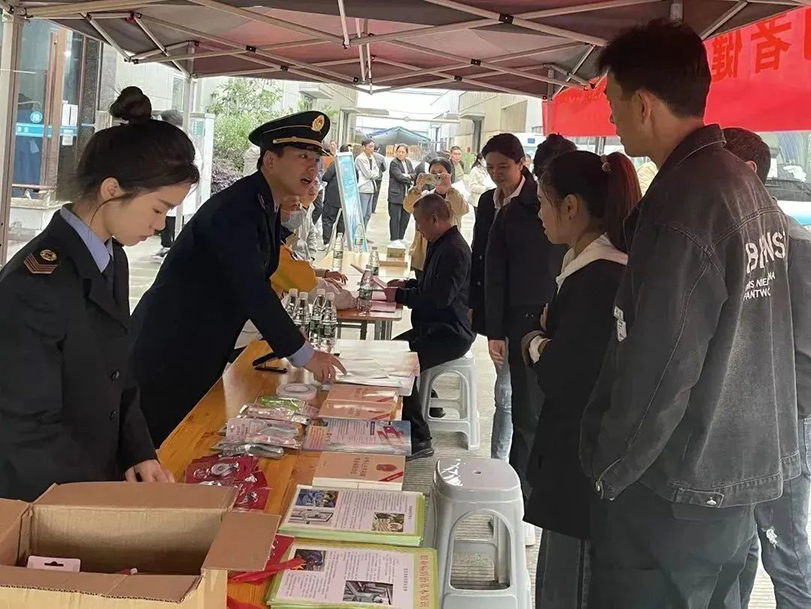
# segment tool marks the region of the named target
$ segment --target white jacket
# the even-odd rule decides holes
[[[480,164],[476,164],[471,170],[468,177],[470,194],[469,203],[474,207],[478,206],[479,199],[482,194],[487,191],[496,188],[496,184],[492,180],[485,167]]]
[[[376,188],[375,181],[380,178],[380,173],[378,163],[374,156],[368,158],[365,153],[360,153],[355,160],[355,164],[358,175],[358,192],[364,194],[373,194]]]

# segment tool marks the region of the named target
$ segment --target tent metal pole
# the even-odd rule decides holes
[[[705,40],[728,22],[749,5],[748,0],[740,0],[716,20],[701,33],[702,40]]]
[[[362,45],[359,48],[359,58],[360,66],[361,81],[362,83],[366,76],[365,58],[364,55],[364,49]],[[361,30],[360,19],[356,17],[355,21],[356,29],[358,37],[361,37],[362,33]]]
[[[453,23],[440,26],[427,26],[399,32],[375,35],[376,42],[383,42],[426,35],[433,35],[462,30],[476,29],[500,23],[498,16],[480,19]],[[608,0],[594,3],[534,11],[513,16],[525,20],[560,16],[583,13],[621,7],[661,2],[663,0]],[[351,45],[356,46],[364,43],[364,38],[360,37],[352,40]],[[343,0],[339,0],[342,4]]]
[[[380,92],[386,92],[410,88],[417,88],[439,84],[444,84],[450,82],[463,82],[467,81],[476,83],[491,90],[504,93],[522,95],[527,95],[526,91],[521,91],[487,82],[482,78],[499,74],[494,72],[483,75],[458,79],[452,75],[443,75],[443,72],[437,69],[428,70],[415,66],[383,59],[375,60],[383,64],[398,67],[412,71],[410,75],[412,77],[418,72],[425,74],[435,74],[439,76],[443,76],[443,80],[432,80],[425,83],[396,86],[389,87]]]
[[[132,15],[132,12],[91,12],[86,14],[95,20],[129,19]],[[84,20],[85,18],[84,14],[73,14],[59,17],[60,20]]]
[[[546,48],[514,53],[488,58],[487,61],[491,63],[496,63],[510,60],[542,55],[547,53],[583,47],[583,43],[572,42]],[[433,74],[468,68],[472,65],[470,61],[465,61],[464,63],[460,63],[430,68],[422,68],[415,66],[411,67],[421,71],[431,70]],[[407,78],[413,77],[413,74],[403,73],[381,78],[376,80],[376,84],[381,84]],[[485,72],[487,73],[476,74],[475,77],[483,77],[495,75],[498,72]],[[396,67],[408,64],[402,64],[387,62]],[[382,59],[378,58],[377,61],[383,63]]]
[[[671,0],[670,9],[670,18],[671,22],[676,23],[682,23],[684,16],[684,9],[683,0]]]
[[[283,58],[280,63],[274,56],[267,53],[256,51],[258,52],[245,54],[243,58],[247,61],[261,65],[265,65],[277,71],[290,72],[304,77],[308,79],[331,84],[335,83],[317,74],[293,68],[288,65],[307,65]],[[199,39],[209,40],[224,46],[243,50],[244,45],[221,37],[176,24],[148,15],[141,15],[142,19],[160,26],[180,32]],[[339,73],[330,71],[329,74],[337,74],[343,80],[354,82],[352,78]],[[262,57],[267,57],[275,62],[265,61]]]
[[[350,40],[347,27],[346,13],[345,11],[344,0],[338,0],[338,5],[341,24],[342,28],[343,38],[343,44],[344,48],[348,48],[350,44]]]
[[[342,44],[343,41],[341,37],[319,30],[277,18],[257,12],[229,5],[217,0],[188,0],[193,3],[247,19],[259,22],[304,34],[325,40],[331,42]]]
[[[518,76],[545,83],[551,82],[557,85],[567,87],[573,86],[565,81],[532,74],[524,71],[505,67],[486,61],[472,60],[479,63],[470,63],[479,67],[488,68],[494,71]],[[463,57],[447,53],[437,50],[421,47],[410,43],[402,42],[390,42],[390,44],[429,54],[435,55],[460,61],[471,61]]]
[[[373,94],[372,67],[371,44],[367,43],[365,46],[366,54],[366,60],[367,74],[365,75],[365,79],[369,84],[369,93]],[[364,18],[364,35],[368,37],[369,33],[369,20]]]
[[[571,72],[564,67],[553,63],[549,63],[551,64],[546,64],[550,67],[555,71],[565,76],[567,80],[573,81],[584,86],[590,86],[590,83],[586,80],[576,75],[576,70]],[[553,73],[548,76],[553,77],[555,73]]]
[[[118,0],[117,0],[93,0],[85,2],[79,2],[59,4],[51,4],[46,6],[25,8],[25,16],[31,18],[57,19],[65,15],[70,15],[78,13],[86,13],[90,12],[120,9],[131,9],[134,3],[139,7],[154,4],[159,4],[167,0]]]
[[[15,10],[8,10],[2,17],[0,24],[2,28],[3,42],[0,52],[0,91],[6,92],[0,96],[0,266],[6,263],[8,259],[11,198],[14,167],[14,154],[20,62],[21,58],[22,32],[25,19]]]
[[[184,84],[183,117],[183,130],[187,133],[191,133],[191,120],[192,106],[194,98],[194,80],[193,76],[194,68],[194,59],[189,59],[189,69]],[[175,231],[177,235],[185,224],[184,215],[184,204],[182,201],[177,210],[177,214]],[[189,53],[193,54],[196,46],[190,43],[188,47]]]
[[[244,46],[241,50],[235,49],[217,49],[193,54],[196,59],[237,55],[249,52],[253,52],[253,47]],[[271,51],[282,49],[320,44],[326,44],[324,40],[311,39],[296,42],[278,43],[255,48],[258,51]],[[172,55],[156,57],[151,57],[141,60],[134,60],[135,63],[143,64],[150,63],[164,63],[177,60],[178,61],[190,59],[192,54],[184,54],[180,55]]]
[[[571,73],[572,75],[576,75],[597,47],[591,45],[585,52],[573,69]],[[559,87],[552,96],[554,97],[563,90],[563,87]],[[566,80],[568,81],[569,77],[567,76]],[[590,82],[588,86],[591,86]]]
[[[500,22],[508,23],[523,28],[567,39],[580,41],[599,46],[604,46],[608,43],[606,39],[535,22],[530,20],[508,15],[503,15],[493,11],[470,6],[454,0],[423,0],[426,2],[485,18],[491,19],[495,18]]]
[[[166,57],[170,57],[167,50],[152,32],[143,23],[139,16],[133,15],[133,19],[146,36],[156,45]],[[191,73],[183,67],[175,60],[171,60],[171,62],[177,69],[188,77]],[[192,50],[194,49],[194,45],[189,45]]]
[[[85,19],[98,33],[102,37],[104,41],[117,51],[124,59],[125,63],[130,61],[130,56],[107,32],[95,19],[89,15],[85,15]]]
[[[162,53],[161,49],[155,49],[135,54],[130,58],[134,60],[139,60],[161,54]],[[187,46],[189,41],[185,41],[183,42],[177,43],[170,45],[166,45],[165,48],[168,52],[174,50],[181,48],[187,48]],[[138,14],[139,19],[142,17]]]

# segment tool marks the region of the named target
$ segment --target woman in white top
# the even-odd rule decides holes
[[[470,194],[469,203],[473,208],[475,214],[477,211],[479,198],[485,192],[497,188],[495,184],[487,171],[485,160],[481,153],[478,153],[474,164],[469,173],[469,188]]]
[[[358,190],[360,197],[361,207],[364,219],[364,226],[367,225],[371,215],[376,191],[376,182],[380,177],[380,169],[377,161],[374,155],[374,142],[370,139],[366,139],[362,141],[363,152],[355,158],[355,163],[358,176]]]

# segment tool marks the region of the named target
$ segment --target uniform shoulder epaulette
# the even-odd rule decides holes
[[[24,262],[26,267],[32,274],[41,275],[49,275],[58,267],[59,263],[58,255],[54,250],[45,248],[35,252],[30,252],[25,258]]]

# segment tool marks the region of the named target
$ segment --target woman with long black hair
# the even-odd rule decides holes
[[[179,129],[167,122],[152,120],[150,100],[136,87],[126,87],[111,107],[110,114],[124,123],[94,134],[83,153],[72,185],[71,202],[56,213],[47,228],[13,257],[0,273],[0,497],[31,501],[54,483],[109,480],[172,481],[172,475],[159,464],[140,406],[137,387],[132,380],[128,343],[130,323],[128,263],[122,245],[136,245],[164,228],[168,211],[179,205],[199,178],[192,141]]]
[[[600,371],[610,335],[615,326],[613,302],[627,262],[622,223],[640,199],[641,194],[634,166],[626,156],[616,153],[602,157],[589,152],[578,151],[564,154],[552,160],[539,178],[540,217],[549,242],[569,247],[556,282],[554,296],[540,319],[540,327],[522,338],[522,351],[525,362],[534,370],[544,398],[527,473],[532,489],[524,520],[543,528],[536,584],[536,609],[585,609],[587,602],[590,526],[589,505],[595,496],[591,485],[581,469],[579,460],[580,420]]]

